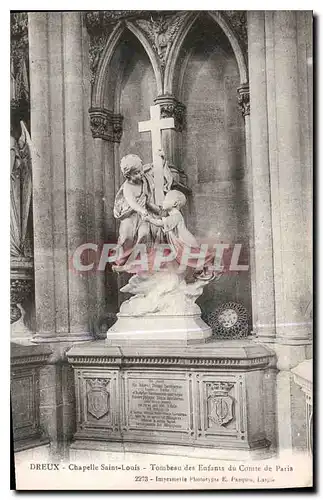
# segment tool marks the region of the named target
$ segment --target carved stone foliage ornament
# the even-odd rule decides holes
[[[87,393],[87,406],[88,412],[97,419],[104,417],[110,410],[110,394],[107,390],[107,386],[109,385],[109,380],[102,378],[98,378],[94,379],[88,379],[87,383],[90,388]]]
[[[32,294],[33,290],[33,281],[30,279],[11,279],[10,284],[10,320],[11,324],[17,321],[21,318],[22,314],[20,309],[17,304],[21,304]]]
[[[27,12],[22,12],[20,13],[11,13],[10,25],[11,43],[11,98],[17,102],[23,99],[29,100],[29,77],[28,72],[29,68],[28,59],[28,50],[29,46],[28,39],[28,19]]]
[[[177,100],[174,96],[169,94],[165,94],[157,97],[154,101],[155,103],[160,105],[160,110],[161,118],[174,118],[175,130],[179,131],[183,131],[185,124],[185,118],[186,106]]]
[[[93,85],[96,72],[101,54],[109,36],[116,22],[123,17],[120,17],[122,11],[91,11],[83,13],[83,17],[85,25],[89,34],[89,58],[91,77],[91,82]],[[127,13],[132,11],[123,11]]]
[[[157,11],[146,11],[126,10],[122,11],[116,10],[111,11],[91,11],[83,13],[85,25],[89,34],[89,53],[91,77],[91,83],[93,84],[95,77],[100,57],[105,46],[109,36],[117,23],[127,20],[132,20],[140,18],[141,20],[150,19]],[[161,13],[164,11],[158,11]],[[172,12],[171,10],[168,14]]]
[[[157,11],[133,10],[102,10],[98,11],[89,11],[84,13],[84,19],[86,27],[90,35],[97,34],[105,30],[114,25],[118,22],[124,20],[129,19],[129,20],[140,17],[141,18],[149,18]]]
[[[28,31],[28,17],[27,12],[22,12],[18,13],[11,13],[10,18],[10,93],[11,131],[17,138],[20,130],[20,121],[23,120],[26,124],[28,129],[30,120],[30,101],[29,78],[29,54]]]
[[[89,110],[90,116],[90,121],[92,134],[93,138],[100,138],[111,142],[115,142],[119,143],[121,139],[123,130],[122,127],[123,117],[119,114],[115,114],[112,112],[103,108],[92,108]]]
[[[164,70],[170,49],[177,33],[185,21],[187,11],[155,11],[125,10],[123,11],[90,11],[83,14],[86,27],[90,36],[89,51],[91,78],[91,82],[93,83],[101,54],[106,44],[108,37],[118,22],[130,21],[142,30],[150,41],[152,47],[158,57],[162,70]],[[247,53],[247,20],[246,11],[220,11],[236,35],[245,54]]]
[[[237,89],[238,95],[238,104],[244,118],[246,115],[250,115],[250,99],[249,86],[250,85],[247,84],[243,85]]]
[[[245,53],[247,53],[248,47],[248,43],[247,20],[247,11],[242,10],[228,11],[222,11],[223,14],[229,22],[235,34],[238,38],[240,42]]]
[[[249,331],[248,316],[246,308],[240,304],[231,302],[223,304],[214,311],[203,315],[204,320],[212,329],[214,337],[226,339],[242,338],[247,336]]]
[[[234,414],[233,413],[234,399],[228,394],[234,386],[234,383],[225,382],[210,382],[206,384],[207,388],[207,401],[208,419],[216,424],[221,426],[225,425],[230,422],[233,418]]]
[[[187,12],[178,12],[174,14],[155,11],[151,15],[149,19],[137,19],[135,22],[146,34],[150,40],[154,49],[158,56],[162,69],[165,67],[168,54],[174,39],[178,31],[184,22]]]
[[[161,117],[164,118],[173,117],[174,119],[175,125],[175,129],[178,131],[182,131],[184,127],[185,115],[185,106],[179,102],[174,102],[176,103],[162,104],[161,107]]]
[[[103,34],[98,35],[90,37],[89,50],[89,54],[90,76],[90,81],[93,86],[94,82],[99,62],[104,46],[105,47],[110,31],[108,31]]]

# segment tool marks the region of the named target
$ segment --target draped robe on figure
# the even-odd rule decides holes
[[[123,252],[116,262],[116,266],[124,266],[136,245],[141,244],[146,244],[147,253],[156,244],[165,242],[165,238],[161,229],[147,221],[143,220],[142,216],[131,207],[125,198],[123,190],[125,184],[123,184],[116,195],[114,207],[114,217],[120,221],[118,244]],[[150,210],[147,204],[151,203],[155,204],[155,197],[153,169],[153,164],[147,164],[143,166],[144,174],[142,181],[142,190],[140,194],[136,199],[137,203],[148,211],[149,215],[156,216],[154,212]],[[165,193],[169,191],[173,180],[172,174],[166,161],[165,160],[163,169],[164,179],[163,189]]]

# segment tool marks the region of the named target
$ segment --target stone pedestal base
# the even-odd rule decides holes
[[[205,344],[182,348],[170,347],[109,347],[105,341],[97,341],[88,344],[73,346],[67,354],[69,362],[74,366],[76,384],[77,428],[72,449],[86,449],[105,450],[113,448],[148,453],[185,454],[204,457],[212,453],[213,458],[235,459],[254,455],[266,457],[270,444],[265,433],[264,382],[264,373],[272,361],[274,354],[266,348],[251,341],[215,341]]]
[[[141,317],[133,317],[119,314],[117,322],[111,327],[107,333],[107,343],[112,346],[123,346],[148,345],[187,346],[191,344],[203,343],[212,337],[212,330],[201,318],[199,314],[188,316],[176,316],[148,315]]]
[[[34,448],[48,443],[49,439],[44,433],[40,423],[40,409],[39,376],[40,368],[46,363],[52,351],[48,347],[31,345],[19,345],[12,342],[11,345],[11,401],[14,444],[14,451],[19,451]]]

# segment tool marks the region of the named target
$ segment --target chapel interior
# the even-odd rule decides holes
[[[223,398],[233,408],[231,418],[207,426],[202,437],[193,429],[195,442],[184,433],[176,439],[167,434],[166,443],[211,449],[206,437],[210,431],[213,457],[223,449],[230,449],[232,458],[242,447],[228,436],[234,432],[243,440],[243,430],[235,422],[240,411],[249,432],[245,450],[264,449],[278,455],[286,450],[311,454],[312,444],[312,106],[313,91],[312,11],[50,11],[11,13],[11,151],[15,151],[11,167],[11,198],[12,220],[15,248],[11,253],[11,383],[14,447],[18,460],[37,448],[52,457],[66,458],[88,446],[95,451],[98,441],[113,442],[142,442],[139,430],[122,430],[111,424],[108,408],[103,416],[91,416],[87,377],[103,377],[131,369],[130,355],[134,372],[165,373],[157,370],[175,370],[171,352],[163,357],[164,368],[146,364],[139,347],[120,361],[101,349],[122,303],[130,296],[119,291],[129,278],[110,271],[84,274],[71,271],[70,264],[74,250],[85,242],[114,243],[118,236],[118,223],[113,214],[114,198],[123,181],[119,161],[127,154],[138,154],[146,165],[152,162],[151,134],[138,131],[138,123],[149,119],[150,106],[160,105],[162,117],[174,117],[175,128],[162,131],[162,144],[177,189],[188,198],[183,212],[187,227],[198,239],[242,245],[238,263],[243,271],[228,271],[218,280],[211,282],[197,300],[204,321],[213,331],[213,348],[196,354],[194,385],[205,370],[205,358],[214,364],[214,381],[226,384],[214,398]],[[230,331],[217,330],[217,313],[228,307],[241,314],[243,327]],[[246,394],[230,392],[230,383],[239,383],[235,361],[239,365]],[[217,339],[224,341],[221,367],[218,363]],[[30,162],[23,152],[30,139],[33,153]],[[106,398],[102,382],[90,390]],[[155,443],[144,437],[146,450]],[[30,135],[22,136],[21,120]],[[183,363],[183,374],[192,370]],[[27,215],[20,207],[29,206]]]

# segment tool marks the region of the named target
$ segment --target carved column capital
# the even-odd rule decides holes
[[[30,258],[21,256],[19,257],[11,258],[10,283],[10,317],[11,323],[18,321],[22,315],[20,310],[16,304],[20,305],[32,295],[34,288],[33,269],[33,260]]]
[[[93,138],[100,138],[110,142],[115,142],[120,143],[122,135],[123,127],[122,129],[123,117],[119,114],[115,114],[111,111],[103,108],[89,108],[90,122],[92,134]]]
[[[248,115],[250,115],[250,99],[249,84],[246,83],[237,88],[238,96],[238,104],[243,116],[244,117]]]
[[[161,107],[161,118],[174,118],[175,126],[175,130],[180,132],[184,129],[185,123],[185,113],[186,107],[181,103],[172,95],[162,95],[154,99],[155,104],[159,104]]]

